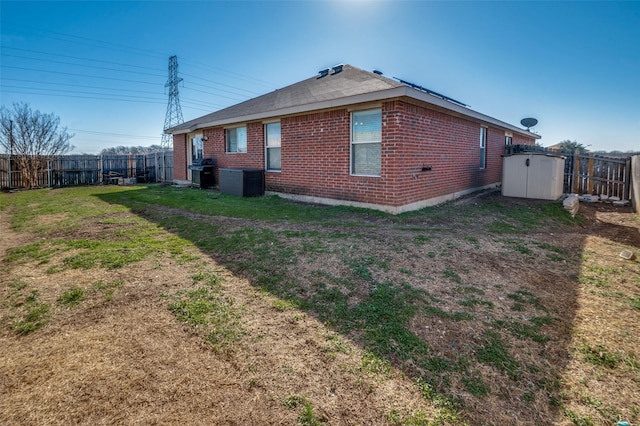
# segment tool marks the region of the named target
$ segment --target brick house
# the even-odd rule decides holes
[[[502,156],[505,144],[534,144],[538,135],[477,112],[454,100],[413,84],[384,77],[379,71],[368,72],[349,65],[343,65],[321,71],[318,75],[283,88],[184,123],[167,130],[173,137],[175,183],[189,184],[188,166],[197,158],[215,158],[218,168],[257,168],[265,170],[266,192],[307,202],[350,205],[377,209],[396,214],[451,200],[475,191],[500,185],[502,177]]]

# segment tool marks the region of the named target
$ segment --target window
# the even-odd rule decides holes
[[[355,175],[359,175],[380,176],[381,168],[381,150],[382,128],[382,114],[381,109],[375,109],[371,110],[352,112],[351,133],[351,173]]]
[[[238,128],[226,129],[226,151],[230,153],[247,153],[247,138],[246,127],[236,127]]]
[[[505,138],[505,145],[511,145],[512,143],[512,136],[508,135],[506,135]]]
[[[281,171],[281,127],[280,123],[268,123],[265,127],[265,148],[266,170],[277,171]]]
[[[486,167],[486,152],[487,132],[487,128],[483,127],[481,127],[480,132],[480,169],[485,169]]]
[[[200,135],[193,137],[191,140],[191,146],[192,162],[203,158],[203,139],[201,135]]]

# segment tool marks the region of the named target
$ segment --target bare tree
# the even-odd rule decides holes
[[[13,103],[13,111],[4,106],[0,107],[0,146],[6,152],[11,154],[12,158],[22,172],[23,180],[28,188],[38,187],[38,174],[45,169],[48,161],[59,155],[66,154],[75,147],[68,142],[74,135],[68,133],[66,127],[60,128],[60,118],[52,113],[47,115],[37,110],[33,111],[28,103]]]

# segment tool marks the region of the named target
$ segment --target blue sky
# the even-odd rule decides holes
[[[177,55],[182,82],[179,96],[185,121],[313,76],[320,69],[344,62],[367,70],[380,69],[386,76],[402,78],[457,99],[492,117],[517,125],[523,117],[536,117],[540,122],[533,130],[542,136],[541,143],[546,147],[566,139],[576,140],[594,150],[640,150],[640,2],[454,2],[353,0],[335,1],[249,1],[38,2],[1,0],[1,29],[0,98],[3,106],[22,101],[43,112],[54,112],[74,134],[75,152],[97,153],[108,146],[160,144],[167,106],[168,56]]]

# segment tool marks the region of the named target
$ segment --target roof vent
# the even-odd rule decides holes
[[[332,71],[332,75],[339,73],[343,70],[343,65],[341,64],[339,65],[335,65],[337,66],[332,67],[333,73]]]
[[[330,68],[326,68],[319,71],[319,75],[320,74],[318,78],[322,78],[328,75],[331,69]]]
[[[382,71],[380,71],[376,69],[375,70],[374,68],[373,73],[379,75],[383,75]]]

